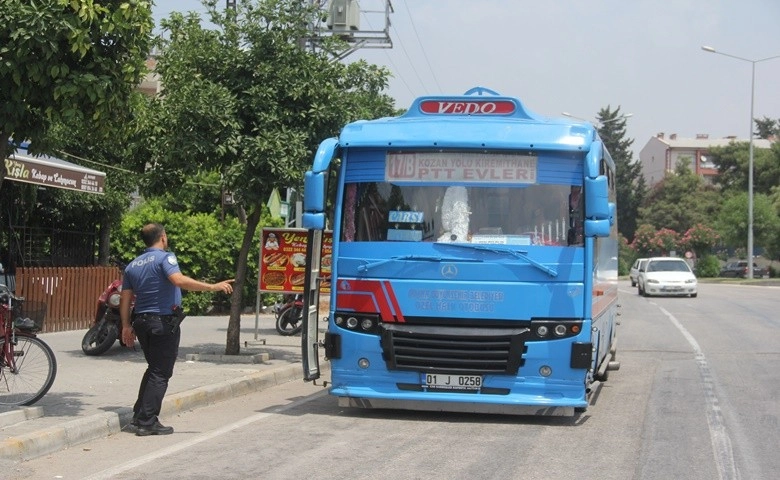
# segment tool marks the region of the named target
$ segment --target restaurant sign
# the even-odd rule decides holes
[[[260,263],[258,282],[258,290],[262,292],[287,293],[302,293],[305,281],[306,254],[308,239],[307,230],[303,229],[283,228],[263,228],[261,236]],[[320,271],[320,291],[324,293],[330,292],[330,284],[332,249],[332,232],[325,231],[323,237],[322,253]]]
[[[49,187],[65,189],[98,194],[103,194],[105,186],[105,173],[87,168],[49,156],[33,156],[22,154],[17,151],[4,160],[5,172],[6,179]]]

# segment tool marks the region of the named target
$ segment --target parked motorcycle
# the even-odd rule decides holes
[[[295,295],[285,295],[283,303],[276,304],[274,309],[276,320],[276,329],[279,334],[285,336],[291,336],[301,332],[303,324],[303,294],[297,294]]]
[[[103,354],[118,340],[124,345],[121,339],[121,322],[119,310],[120,296],[122,281],[120,278],[112,282],[103,292],[98,299],[95,319],[92,325],[86,333],[82,341],[82,350],[86,355],[95,356]]]

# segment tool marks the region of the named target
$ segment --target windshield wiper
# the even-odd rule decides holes
[[[435,245],[450,246],[476,250],[487,251],[493,253],[504,254],[508,254],[526,261],[530,264],[553,277],[557,277],[557,271],[529,257],[527,251],[507,249],[494,246],[482,245],[464,244],[452,243],[436,242]]]
[[[393,261],[406,260],[418,261],[439,262],[482,262],[482,260],[476,259],[450,258],[448,257],[413,255],[406,255],[402,256],[396,256],[358,266],[357,269],[358,272],[366,272],[371,268],[385,264]]]

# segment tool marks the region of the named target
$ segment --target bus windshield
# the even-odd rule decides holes
[[[582,226],[584,218],[581,187],[577,185],[534,184],[518,186],[421,185],[417,184],[407,185],[388,182],[346,183],[341,215],[341,242],[391,241],[474,243],[519,245],[574,246],[583,244]]]

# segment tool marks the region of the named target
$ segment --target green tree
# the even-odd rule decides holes
[[[88,122],[96,133],[105,131],[103,126],[108,119],[120,117],[126,113],[130,95],[145,73],[145,61],[150,50],[152,29],[151,2],[143,0],[111,0],[102,2],[61,0],[4,0],[0,9],[0,84],[0,140],[0,158],[5,158],[12,150],[5,139],[28,140],[35,151],[42,152],[49,151],[48,134],[54,122]],[[5,176],[5,169],[0,169],[0,180]]]
[[[769,139],[773,137],[780,137],[780,119],[774,120],[766,116],[762,119],[755,119],[755,134],[758,138],[765,139]]]
[[[637,224],[638,210],[647,193],[647,188],[641,169],[641,163],[632,160],[633,153],[630,148],[634,140],[626,138],[626,120],[620,112],[620,107],[613,110],[608,106],[598,111],[597,118],[600,123],[599,134],[616,165],[616,189],[619,233],[628,239],[633,239]]]
[[[746,192],[740,192],[727,198],[724,202],[717,220],[718,230],[725,244],[732,247],[746,247],[748,228],[748,200]],[[754,246],[772,249],[776,248],[778,237],[780,237],[780,217],[776,208],[769,196],[762,194],[755,194],[753,201],[753,224]]]
[[[766,248],[768,257],[774,260],[780,260],[780,230],[774,236],[769,243],[763,246]],[[777,216],[780,217],[780,185],[779,185],[772,188],[769,199]]]
[[[109,263],[110,255],[110,240],[112,230],[120,225],[121,218],[126,211],[138,186],[142,169],[138,167],[149,157],[145,149],[139,152],[137,145],[145,146],[148,140],[139,136],[138,119],[138,111],[144,109],[149,100],[145,95],[136,91],[130,95],[128,115],[120,115],[126,121],[120,122],[115,119],[109,119],[103,124],[101,132],[95,132],[88,121],[71,120],[67,125],[60,122],[54,122],[48,137],[53,150],[64,158],[82,163],[89,162],[89,166],[106,172],[106,181],[104,195],[89,195],[77,194],[66,197],[64,191],[53,194],[63,202],[63,209],[72,212],[76,221],[73,226],[77,231],[97,227],[99,236],[98,263],[105,265]],[[47,208],[44,202],[41,207]]]
[[[306,28],[321,14],[316,6],[295,0],[258,0],[238,3],[236,10],[222,9],[217,0],[204,1],[213,30],[204,28],[197,14],[175,14],[161,23],[166,32],[161,41],[157,67],[164,89],[164,95],[152,103],[147,127],[150,149],[147,192],[174,192],[186,181],[201,172],[219,172],[225,188],[233,192],[246,212],[246,226],[236,263],[235,285],[227,334],[226,354],[239,354],[241,295],[247,276],[250,248],[257,244],[256,234],[264,204],[273,188],[297,187],[301,191],[302,174],[311,163],[318,144],[322,139],[336,135],[343,124],[358,117],[371,118],[392,114],[392,98],[381,93],[387,84],[388,71],[359,61],[346,65],[335,61],[325,53],[329,48],[314,52],[300,48],[300,40],[310,34]]]
[[[716,184],[721,186],[725,194],[748,191],[749,151],[749,142],[733,142],[723,147],[715,147],[709,150],[712,161],[718,168],[718,175],[715,179]],[[780,184],[780,142],[774,142],[770,149],[754,148],[754,192],[769,194],[772,187]]]
[[[720,199],[718,190],[714,187],[705,183],[703,179],[691,171],[690,166],[687,162],[683,161],[678,163],[675,173],[667,173],[664,179],[651,190],[639,212],[638,223],[652,225],[655,229],[666,228],[679,232],[684,232],[697,224],[708,224],[716,216],[719,209]]]

